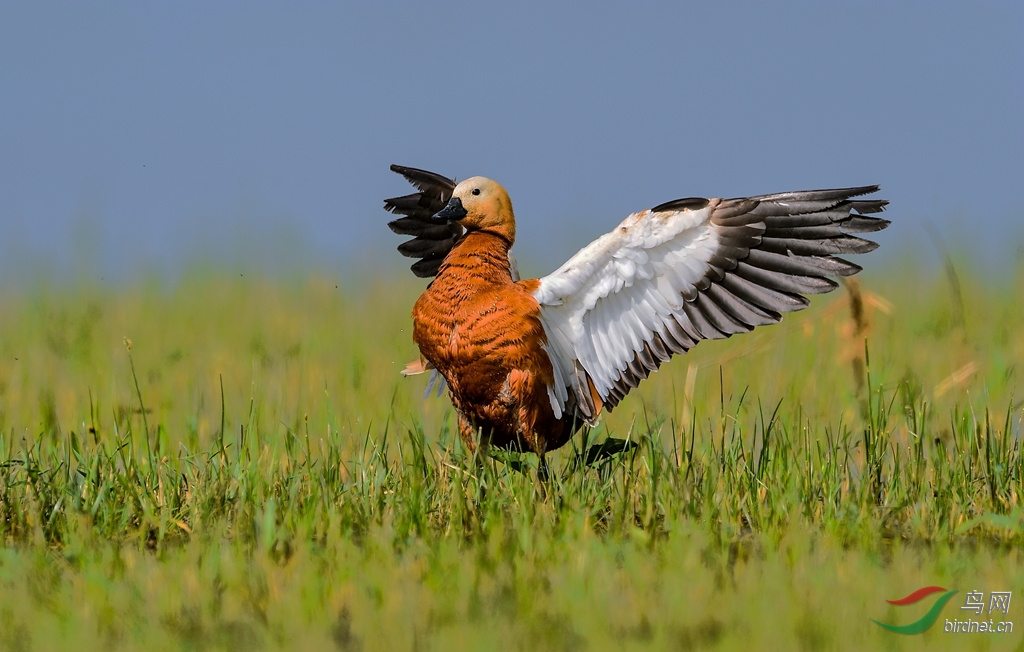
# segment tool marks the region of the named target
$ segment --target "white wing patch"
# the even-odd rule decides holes
[[[541,320],[548,338],[548,350],[555,371],[557,388],[549,394],[557,416],[564,409],[567,393],[562,387],[572,387],[579,396],[587,390],[579,367],[589,375],[599,395],[605,397],[627,364],[653,335],[663,329],[663,321],[681,309],[683,293],[692,292],[695,284],[706,274],[707,264],[717,246],[716,234],[706,225],[711,207],[701,209],[654,213],[648,210],[632,214],[615,229],[579,252],[555,272],[541,279],[534,296],[541,305]]]

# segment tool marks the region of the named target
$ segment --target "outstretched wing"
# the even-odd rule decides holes
[[[883,211],[886,200],[851,198],[878,191],[877,185],[845,189],[793,192],[737,199],[679,199],[629,216],[619,227],[588,245],[553,273],[541,279],[533,294],[540,304],[541,319],[548,338],[547,349],[555,371],[555,386],[548,389],[553,409],[560,416],[568,404],[585,419],[593,421],[604,404],[610,410],[635,386],[675,353],[683,353],[704,339],[718,339],[780,321],[782,312],[800,310],[810,303],[803,295],[829,292],[838,285],[826,276],[849,276],[862,268],[835,255],[872,251],[878,244],[849,234],[877,231],[886,227],[890,221],[868,215]]]
[[[424,170],[391,164],[390,169],[404,176],[420,192],[384,200],[384,209],[402,216],[388,223],[389,229],[400,235],[415,236],[398,247],[398,251],[407,257],[420,258],[411,267],[414,274],[422,279],[435,276],[442,261],[457,241],[464,233],[464,229],[457,222],[441,223],[431,220],[432,216],[445,207],[451,197],[456,184],[452,179]]]

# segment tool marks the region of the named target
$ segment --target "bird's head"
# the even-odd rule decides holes
[[[485,231],[497,234],[512,243],[515,238],[515,219],[510,199],[505,189],[495,181],[482,177],[472,177],[461,182],[454,188],[452,196],[446,207],[433,216],[436,220],[456,221],[469,231]]]

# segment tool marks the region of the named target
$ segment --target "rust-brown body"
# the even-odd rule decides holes
[[[538,281],[513,281],[508,255],[513,235],[495,230],[479,230],[468,233],[447,255],[435,279],[413,306],[414,339],[424,357],[442,374],[449,386],[451,399],[459,414],[460,435],[472,450],[479,443],[540,453],[560,447],[572,436],[572,417],[556,420],[546,391],[553,379],[551,362],[542,347],[546,339],[539,319],[539,305],[531,294]]]

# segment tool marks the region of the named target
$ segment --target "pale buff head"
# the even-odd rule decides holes
[[[515,219],[510,199],[504,188],[495,181],[482,177],[472,177],[461,182],[456,186],[449,204],[434,217],[438,219],[455,220],[469,231],[485,231],[494,233],[505,238],[511,243],[515,238]]]

